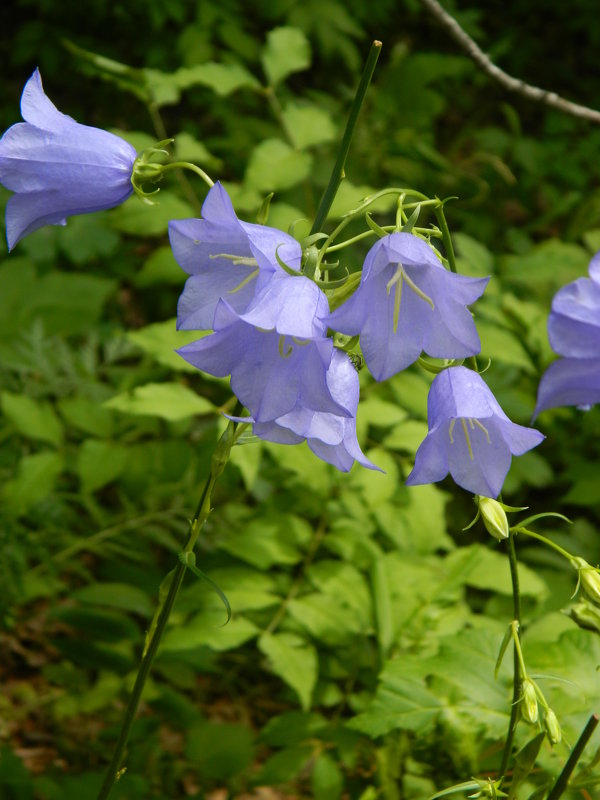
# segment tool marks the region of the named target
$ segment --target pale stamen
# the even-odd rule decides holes
[[[279,355],[283,358],[287,358],[291,355],[293,351],[293,346],[289,345],[287,350],[285,350],[285,343],[286,335],[280,335],[278,342],[278,349]]]
[[[491,444],[491,440],[488,429],[476,418],[460,418],[461,424],[465,437],[470,459],[473,460],[474,456],[469,433],[469,427],[473,432],[476,426],[481,430],[482,430],[488,443]],[[449,431],[450,443],[454,444],[453,432],[456,421],[456,417],[450,420]]]
[[[228,294],[232,294],[237,292],[240,290],[258,275],[260,269],[256,269],[247,276],[234,288],[228,291]]]
[[[397,331],[400,308],[402,292],[402,285],[404,281],[415,294],[429,304],[433,311],[435,307],[433,300],[416,285],[406,272],[402,264],[399,262],[393,275],[386,285],[387,294],[389,295],[393,286],[395,286],[393,317],[393,333]]]
[[[233,254],[221,253],[219,254],[213,254],[209,255],[209,258],[214,259],[222,258],[223,259],[229,260],[235,265],[240,265],[258,267],[258,261],[253,257],[246,257]]]

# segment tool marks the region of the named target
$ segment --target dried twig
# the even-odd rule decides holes
[[[600,111],[572,102],[561,97],[557,94],[526,83],[509,75],[493,63],[489,58],[451,15],[447,13],[436,0],[420,0],[423,6],[439,21],[466,52],[469,56],[483,71],[506,89],[516,93],[530,100],[536,101],[576,117],[595,123],[600,124]]]

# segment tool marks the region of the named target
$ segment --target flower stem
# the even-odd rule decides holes
[[[455,255],[453,245],[448,226],[445,216],[443,207],[443,203],[441,203],[433,208],[442,234],[442,240],[445,248],[449,266],[452,272],[457,274],[457,269]]]
[[[587,744],[600,720],[598,714],[593,714],[588,721],[578,740],[572,750],[570,755],[557,780],[547,797],[547,800],[558,800],[563,794],[566,789],[570,777]]]
[[[553,549],[570,561],[573,559],[573,555],[546,537],[530,530],[519,526],[515,526],[514,531],[516,533],[522,533],[537,539]]]
[[[199,167],[189,162],[172,162],[162,166],[162,172],[166,172],[175,169],[186,169],[195,172],[198,176],[202,178],[209,187],[213,187],[214,183],[207,173]]]
[[[320,231],[325,221],[344,175],[345,162],[347,157],[359,114],[375,69],[382,45],[380,41],[375,40],[372,44],[350,112],[337,157],[329,182],[320,202],[310,235]]]
[[[161,640],[165,630],[187,568],[185,563],[179,561],[172,571],[168,592],[156,619],[156,623],[149,633],[149,639],[146,643],[133,689],[124,715],[118,740],[96,800],[106,800],[119,776],[126,747],[142,694]],[[187,553],[192,552],[201,530],[210,512],[210,504],[213,489],[227,462],[235,437],[235,423],[230,422],[217,444],[211,460],[211,471],[203,488],[193,519],[190,523],[187,542],[183,552]]]
[[[513,693],[510,720],[499,773],[501,781],[506,774],[511,753],[514,735],[518,719],[519,705],[522,690],[520,641],[521,613],[521,605],[517,558],[514,540],[514,532],[510,530],[507,542],[513,597],[513,616],[516,623],[514,636],[515,640],[513,647]]]

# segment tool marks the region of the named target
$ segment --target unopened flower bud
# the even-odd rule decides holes
[[[561,728],[555,713],[551,708],[547,708],[545,711],[543,722],[544,729],[549,741],[553,745],[560,743],[562,736]]]
[[[564,612],[581,628],[591,630],[600,633],[600,609],[584,600],[572,606]]]
[[[537,722],[538,718],[538,707],[537,696],[534,684],[530,679],[526,678],[522,683],[521,714],[524,720],[533,724]]]
[[[478,505],[484,525],[491,536],[500,541],[509,537],[509,525],[505,511],[501,504],[497,501],[488,497],[480,496],[478,499]]]
[[[579,571],[579,579],[582,590],[590,601],[600,607],[600,572],[582,558],[578,557],[573,557],[571,561],[572,566]]]

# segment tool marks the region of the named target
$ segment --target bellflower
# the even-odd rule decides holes
[[[230,199],[222,185],[218,182],[209,190],[202,207],[202,219],[173,220],[169,224],[169,238],[175,258],[181,267],[190,275],[178,303],[178,328],[204,330],[212,328],[214,314],[220,298],[225,299],[230,307],[242,314],[255,294],[260,291],[274,274],[286,275],[277,262],[277,256],[291,268],[299,270],[302,252],[299,243],[286,233],[266,226],[243,222],[237,218]]]
[[[253,424],[253,433],[260,438],[283,444],[297,444],[305,439],[313,453],[323,460],[333,465],[343,472],[349,471],[355,461],[370,469],[378,469],[361,451],[356,434],[356,416],[359,398],[359,384],[358,375],[349,357],[342,351],[335,349],[325,377],[333,399],[350,412],[351,416],[342,416],[304,406],[298,403],[293,410],[273,421]]]
[[[231,374],[231,388],[257,423],[272,421],[294,410],[298,405],[343,416],[351,416],[351,412],[333,398],[326,377],[333,356],[333,341],[325,336],[326,327],[322,319],[327,310],[327,300],[319,288],[307,278],[285,276],[271,282],[253,301],[245,314],[239,314],[224,300],[219,300],[213,320],[214,332],[200,341],[189,344],[178,350],[179,354],[199,369],[219,377]]]
[[[544,410],[560,406],[574,405],[585,408],[600,402],[600,252],[592,258],[589,267],[590,278],[581,278],[560,289],[554,297],[548,321],[548,332],[550,343],[554,351],[563,357],[550,365],[542,377],[538,390],[538,396],[534,417]]]
[[[429,432],[417,451],[414,468],[406,482],[409,486],[441,481],[449,472],[457,484],[474,494],[495,498],[500,492],[510,466],[512,455],[521,455],[539,444],[545,438],[539,431],[512,423],[502,410],[491,391],[480,376],[470,369],[461,366],[446,369],[436,376],[431,386],[428,398],[428,420]]]
[[[465,277],[446,271],[430,246],[413,234],[401,232],[381,238],[370,250],[366,257],[359,287],[347,301],[330,315],[328,323],[334,330],[351,335],[360,334],[361,349],[370,372],[380,382],[413,363],[423,350],[435,358],[463,358],[480,352],[480,341],[468,306],[481,296],[489,279]]]
[[[9,200],[6,209],[6,228],[9,251],[23,237],[47,224],[65,224],[68,216],[111,208],[125,201],[132,191],[131,178],[136,152],[130,144],[111,133],[75,122],[72,118],[58,111],[43,91],[40,72],[36,69],[24,88],[21,100],[21,113],[25,122],[16,124],[9,128],[0,140],[0,183],[15,193]]]

